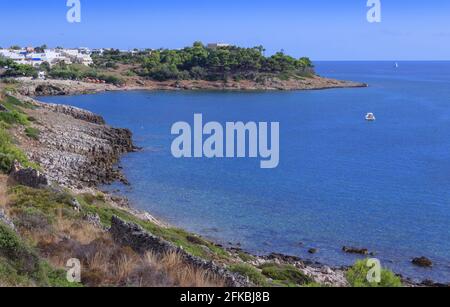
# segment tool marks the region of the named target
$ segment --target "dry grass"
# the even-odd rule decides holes
[[[17,220],[21,237],[34,246],[42,257],[55,267],[60,268],[65,268],[67,261],[73,258],[79,259],[82,265],[82,283],[87,286],[97,287],[102,286],[153,287],[221,287],[225,285],[221,279],[205,271],[191,266],[184,262],[183,257],[176,253],[171,253],[160,255],[149,253],[142,255],[137,254],[130,248],[120,246],[114,243],[109,233],[77,217],[65,216],[61,213],[55,215],[55,218],[51,221],[36,215],[31,219],[9,204],[6,180],[5,176],[0,176],[0,196],[1,206]]]
[[[144,287],[159,287],[163,286],[176,287],[219,287],[224,286],[224,282],[207,272],[195,268],[185,263],[179,254],[173,253],[158,256],[152,253],[140,255],[127,247],[122,247],[115,244],[109,234],[100,231],[91,225],[85,225],[81,228],[76,223],[60,220],[55,228],[71,238],[62,239],[54,236],[40,236],[38,245],[43,255],[54,265],[58,267],[63,267],[68,259],[77,258],[82,262],[82,283],[88,286],[121,286]]]
[[[183,260],[181,255],[174,252],[166,254],[161,257],[159,257],[152,253],[149,252],[144,255],[144,262],[150,266],[156,267],[160,270],[168,273],[171,280],[173,280],[176,286],[181,287],[221,287],[225,285],[223,280],[203,270],[195,268],[191,265],[186,264]]]
[[[6,206],[9,201],[7,190],[8,189],[7,186],[8,177],[5,175],[1,175],[0,173],[0,207],[6,209],[7,209]]]

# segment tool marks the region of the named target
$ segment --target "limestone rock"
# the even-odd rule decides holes
[[[12,168],[10,173],[10,177],[16,182],[21,185],[28,186],[26,187],[36,188],[36,189],[48,186],[49,184],[47,177],[43,174],[36,170],[31,168],[23,168],[19,162],[15,161]]]
[[[14,224],[9,218],[6,214],[4,210],[0,208],[0,222],[8,226],[15,231],[16,229]]]

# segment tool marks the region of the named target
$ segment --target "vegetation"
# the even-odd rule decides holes
[[[267,286],[268,284],[267,278],[257,269],[253,266],[246,264],[236,264],[229,267],[232,272],[238,273],[249,278],[249,280],[258,286]]]
[[[309,277],[304,274],[298,269],[291,265],[281,265],[273,263],[269,263],[261,266],[262,272],[263,275],[273,280],[277,284],[281,284],[287,286],[294,286],[305,285],[313,282],[313,280]]]
[[[61,188],[36,189],[20,186],[10,189],[9,212],[22,237],[26,237],[33,247],[40,251],[40,257],[46,258],[54,267],[64,267],[67,259],[75,257],[80,259],[83,265],[82,284],[88,286],[215,286],[223,286],[223,282],[218,277],[190,266],[184,263],[181,256],[175,253],[160,255],[155,255],[151,253],[140,255],[128,248],[116,245],[108,233],[93,225],[86,222],[84,218],[92,212],[84,209],[80,212],[72,209],[74,198],[71,193]],[[104,202],[105,198],[101,195],[86,195],[81,198],[90,203]],[[0,283],[14,275],[14,271],[6,270],[4,276],[0,275]],[[131,215],[117,209],[117,213],[131,220]],[[0,240],[10,241],[6,236],[0,234]],[[52,276],[59,276],[53,271]],[[61,241],[62,237],[70,238]]]
[[[182,79],[213,80],[227,80],[230,78],[237,80],[245,79],[248,80],[256,80],[266,77],[283,75],[287,77],[308,76],[314,73],[311,61],[307,58],[296,59],[281,52],[269,57],[264,57],[264,48],[261,46],[253,48],[242,48],[233,46],[216,48],[207,48],[200,42],[196,42],[192,47],[188,47],[181,50],[165,50],[167,49],[153,51],[149,56],[143,58],[141,67],[136,71],[139,75],[160,81]]]
[[[46,65],[41,66],[41,70],[47,71],[48,75],[52,78],[56,79],[73,80],[82,80],[86,78],[90,78],[95,79],[102,80],[108,83],[116,85],[121,85],[124,81],[119,77],[115,75],[111,74],[103,73],[94,68],[79,64],[74,64],[68,65],[64,63],[59,63],[51,68]]]
[[[46,72],[51,78],[69,80],[82,80],[86,78],[99,79],[111,84],[120,85],[124,83],[126,78],[138,76],[158,81],[175,80],[206,80],[210,81],[247,80],[262,82],[271,78],[278,78],[284,80],[307,77],[314,74],[314,68],[309,58],[303,57],[298,59],[287,55],[282,51],[270,56],[264,56],[265,49],[261,46],[250,48],[243,48],[235,46],[212,48],[208,48],[200,42],[195,42],[193,46],[178,50],[165,49],[124,52],[117,50],[108,50],[101,54],[92,55],[94,64],[89,67],[78,64],[67,65],[63,62],[51,67],[48,63],[43,63],[38,69],[28,65],[17,64],[10,60],[0,58],[0,67],[8,67],[2,76],[7,77],[18,77],[22,76],[37,77],[38,70]],[[43,49],[45,45],[37,48]]]
[[[34,249],[30,248],[27,244],[23,242],[19,236],[5,225],[0,222],[0,281],[8,286],[69,286],[66,280],[64,271],[55,269],[46,262],[41,260]]]
[[[33,128],[29,127],[30,123],[27,115],[22,110],[22,108],[32,108],[32,106],[26,103],[24,103],[11,96],[7,96],[2,100],[0,100],[0,106],[6,110],[4,111],[0,111],[0,172],[6,173],[10,170],[14,161],[16,160],[26,167],[30,167],[37,168],[37,165],[30,162],[26,156],[14,143],[7,130],[12,125],[20,125],[25,126],[30,136],[34,135],[37,133]]]
[[[0,57],[0,68],[6,67],[6,70],[3,74],[4,77],[32,77],[36,78],[38,75],[37,70],[33,67],[29,65],[15,63],[14,61]]]
[[[27,127],[25,130],[25,134],[30,138],[37,140],[39,139],[40,131],[36,128],[31,127]]]
[[[361,260],[356,262],[354,266],[348,270],[346,276],[349,283],[353,287],[401,287],[402,285],[400,277],[398,277],[392,272],[386,269],[382,269],[381,274],[381,283],[371,282],[366,279],[370,269],[367,265],[367,260]]]

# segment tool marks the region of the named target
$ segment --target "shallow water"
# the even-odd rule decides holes
[[[258,253],[281,252],[336,265],[352,264],[357,257],[341,253],[342,245],[365,247],[376,252],[384,265],[400,273],[419,279],[430,278],[444,283],[450,280],[450,62],[401,62],[398,70],[389,62],[323,62],[317,64],[318,73],[325,76],[370,83],[370,88],[295,92],[112,92],[93,95],[62,97],[42,97],[43,101],[70,104],[101,114],[111,125],[131,128],[136,144],[145,148],[142,152],[128,155],[121,161],[132,187],[113,186],[121,189],[139,208],[147,210],[171,223],[225,243],[241,243],[243,248]],[[259,169],[259,160],[245,159],[218,160],[198,159],[174,159],[170,152],[171,141],[170,128],[175,121],[193,122],[193,113],[202,113],[205,121],[280,121],[280,166],[272,171]],[[437,263],[433,269],[414,268],[409,261],[415,256],[427,256]],[[364,120],[366,112],[375,112],[377,122],[369,123]],[[319,248],[319,254],[312,256],[306,252],[310,247]]]

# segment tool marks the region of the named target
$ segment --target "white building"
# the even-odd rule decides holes
[[[209,43],[207,46],[207,48],[211,49],[215,49],[220,48],[230,47],[232,45],[225,43]]]
[[[0,49],[0,56],[10,59],[17,63],[31,65],[36,67],[40,65],[45,62],[49,63],[50,67],[58,63],[63,62],[67,64],[71,64],[75,63],[82,64],[88,66],[94,64],[90,54],[90,50],[88,48],[72,49],[47,49],[42,53],[36,53],[29,48],[27,49],[16,50],[4,49]]]

